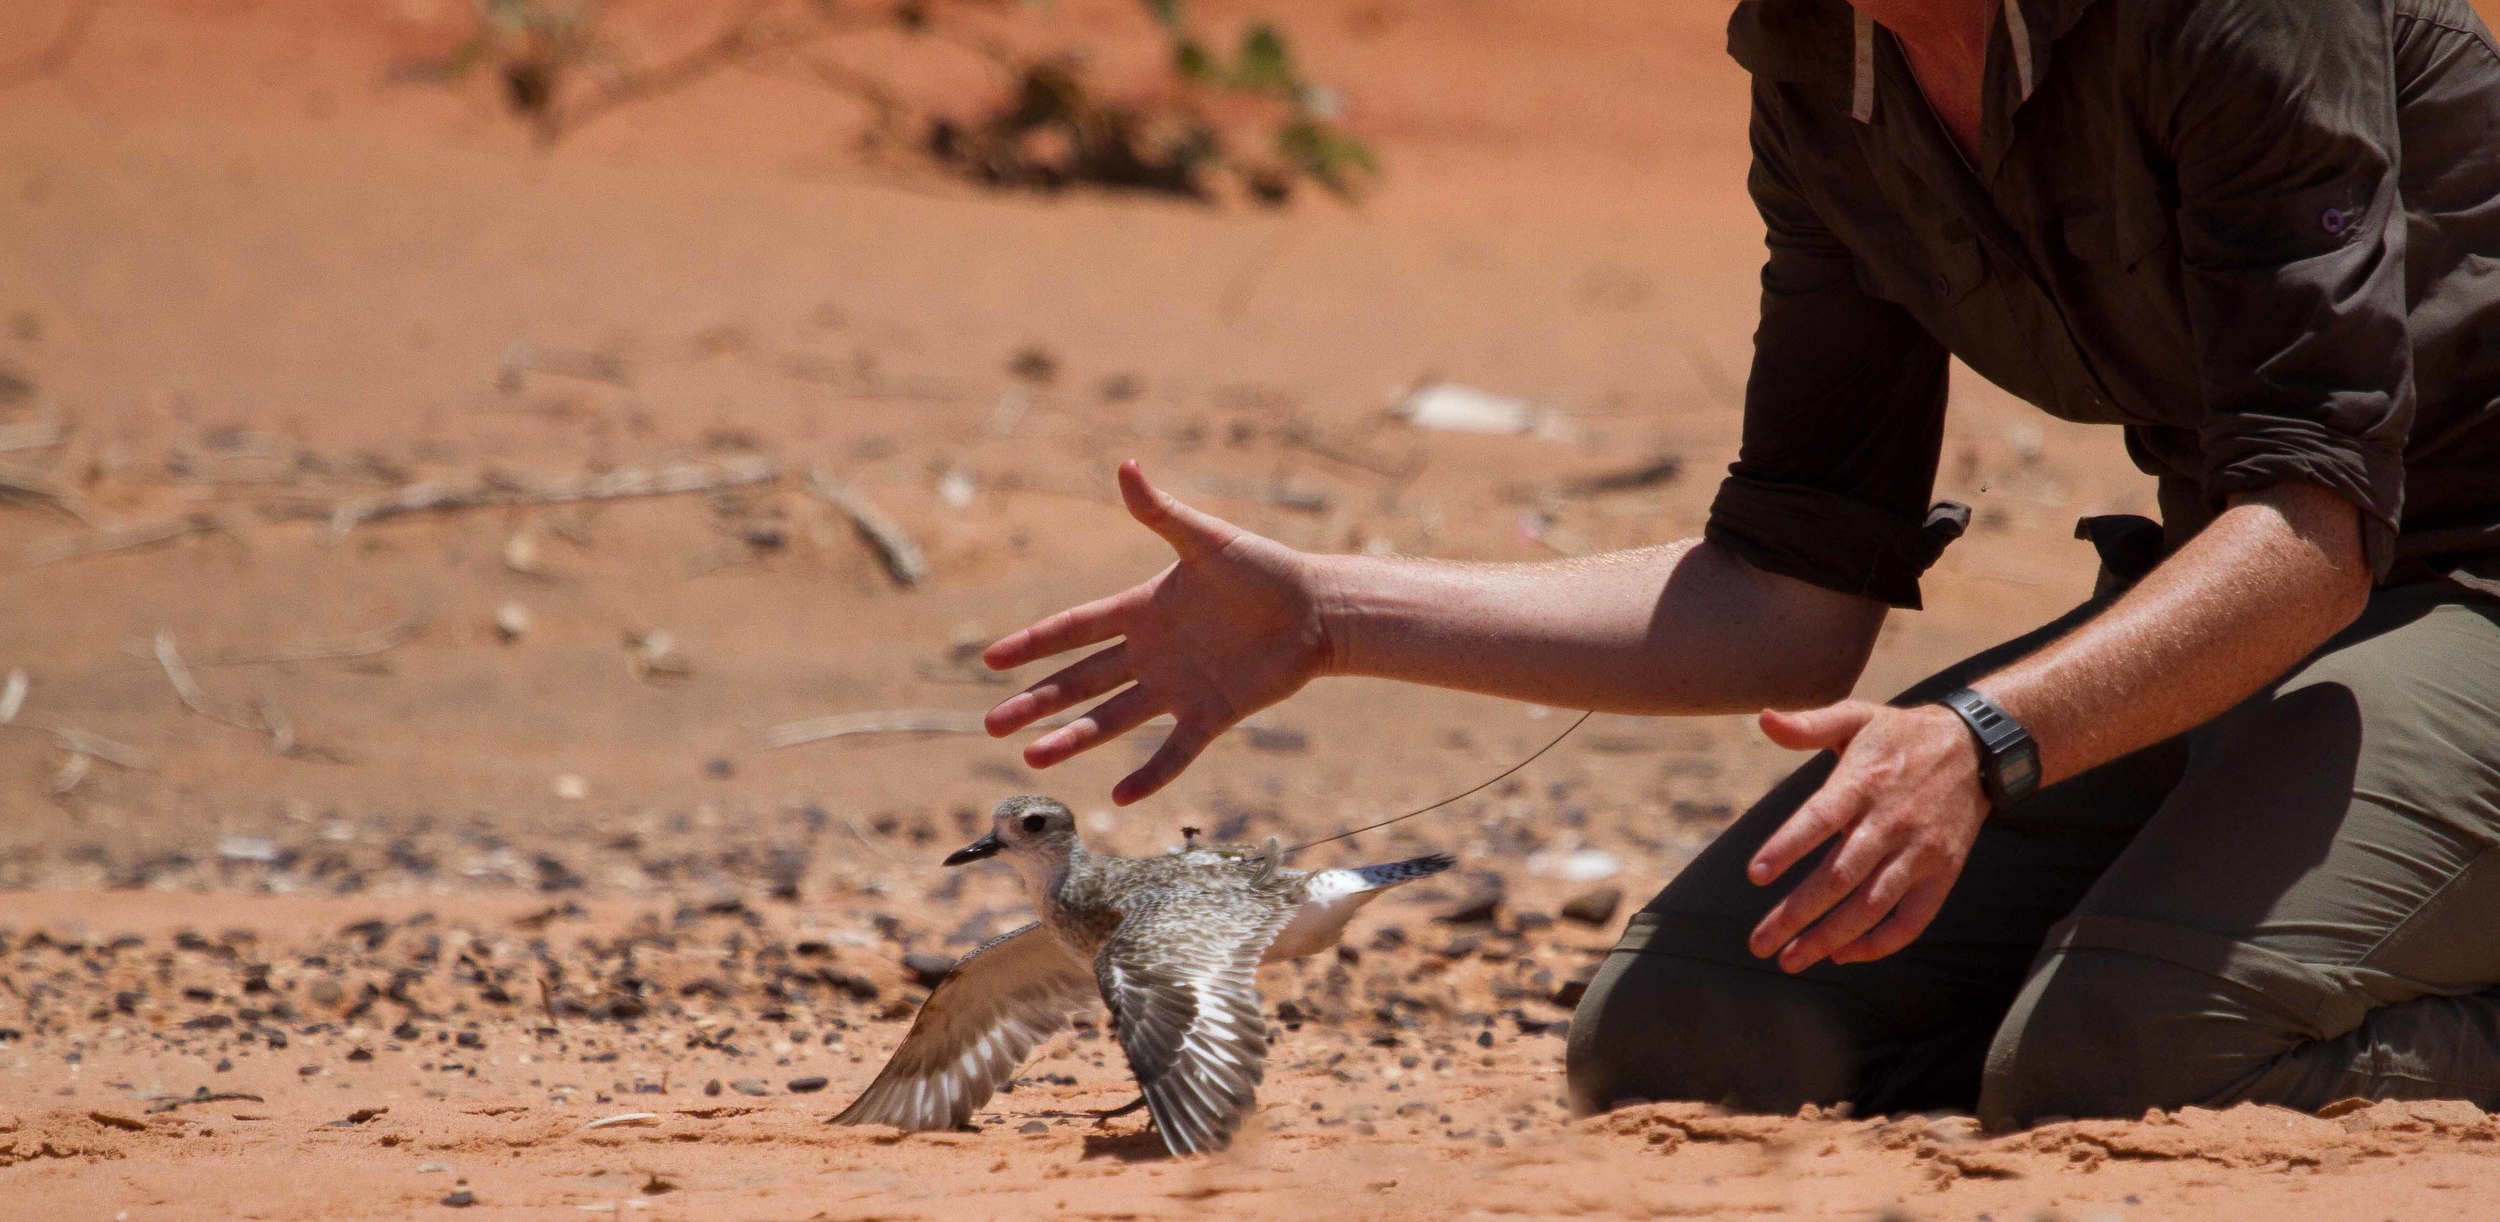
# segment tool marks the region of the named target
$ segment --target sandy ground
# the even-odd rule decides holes
[[[1338,956],[1269,972],[1278,1039],[1253,1136],[1221,1159],[1170,1163],[1138,1122],[1083,1115],[1127,1097],[1100,1033],[1055,1042],[970,1133],[903,1138],[824,1125],[898,1037],[926,987],[904,955],[953,956],[1020,915],[1005,871],[935,869],[1001,795],[1044,788],[1074,804],[1098,844],[1152,852],[1194,824],[1225,838],[1321,835],[1461,790],[1528,754],[1565,724],[1552,711],[1375,684],[1320,685],[1225,742],[1163,797],[1115,814],[1104,795],[1153,737],[1036,776],[978,735],[863,736],[773,750],[774,726],[877,709],[979,710],[1008,690],[966,651],[1035,615],[1151,573],[1160,547],[1119,513],[1110,468],[1129,455],[1208,508],[1302,546],[1525,561],[1689,534],[1733,445],[1759,232],[1741,196],[1743,80],[1716,49],[1724,4],[1212,3],[1209,22],[1278,14],[1391,169],[1359,208],[1313,198],[1281,211],[1078,193],[1047,199],[987,194],[857,145],[856,107],[780,77],[735,72],[600,119],[542,153],[481,87],[423,82],[404,66],[456,43],[465,4],[128,0],[103,6],[47,58],[78,3],[25,0],[0,20],[0,438],[60,436],[0,460],[70,494],[69,506],[0,501],[0,665],[30,680],[0,760],[0,1214],[402,1218],[466,1192],[486,1214],[726,1217],[1590,1214],[2012,1218],[2399,1217],[2466,1211],[2493,1188],[2494,1123],[2468,1107],[2380,1107],[2322,1119],[2249,1108],[1980,1138],[1959,1118],[1744,1118],[1670,1106],[1569,1123],[1557,1072],[1570,992],[1632,909],[1788,762],[1743,724],[1600,718],[1517,779],[1347,853],[1457,852],[1462,873],[1376,905]],[[1939,490],[1979,510],[1928,586],[1929,612],[1894,617],[1865,686],[1873,694],[2064,609],[2089,589],[2075,516],[2150,507],[2112,437],[2056,425],[1967,378],[1958,390]],[[624,471],[771,469],[769,482],[644,500],[341,519],[415,488],[532,485]],[[1387,396],[1429,375],[1535,400],[1556,424],[1538,437],[1454,437],[1393,421]],[[930,576],[904,591],[804,473],[843,480],[919,540]],[[654,46],[714,11],[685,3],[624,28]],[[1667,458],[1681,475],[1610,492],[1585,483]],[[1069,28],[1116,32],[1124,4],[1065,4]],[[1611,887],[1624,901],[1590,922],[1559,915]],[[193,677],[195,711],[168,681],[160,641]]]

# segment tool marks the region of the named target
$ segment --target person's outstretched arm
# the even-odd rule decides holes
[[[1496,565],[1302,553],[1200,512],[1157,489],[1131,461],[1119,469],[1120,490],[1131,513],[1175,548],[1176,563],[1132,589],[1046,618],[991,645],[984,659],[997,670],[1116,640],[999,704],[986,723],[996,737],[1120,688],[1118,694],[1026,746],[1027,763],[1047,768],[1167,712],[1178,723],[1162,747],[1112,792],[1120,805],[1147,797],[1174,778],[1219,734],[1326,674],[1398,679],[1562,706],[1644,714],[1726,712],[1826,704],[1845,696],[1864,665],[1884,616],[1884,604],[1755,569],[1724,548],[1700,540],[1551,563]]]

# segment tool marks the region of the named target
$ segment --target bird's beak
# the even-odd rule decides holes
[[[993,832],[954,852],[945,858],[942,864],[949,867],[959,866],[974,861],[990,857],[1000,852],[1005,847]]]

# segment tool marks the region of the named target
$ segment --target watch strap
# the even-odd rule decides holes
[[[1991,805],[2000,810],[2025,800],[2039,788],[2040,774],[2037,745],[2025,728],[2000,706],[1986,696],[1965,687],[1947,693],[1936,701],[1958,715],[1978,741],[1981,786]]]

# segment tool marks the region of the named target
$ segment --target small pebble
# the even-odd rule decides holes
[[[1027,1122],[1019,1127],[1019,1132],[1025,1134],[1039,1134],[1048,1132],[1048,1126],[1045,1122],[1037,1120]]]
[[[1610,922],[1621,904],[1624,894],[1623,889],[1614,885],[1592,889],[1572,898],[1558,910],[1562,918],[1592,927],[1602,927]]]
[[[718,1097],[723,1091],[723,1085],[721,1081],[714,1079],[706,1082],[702,1092],[707,1096]]]
[[[812,1093],[823,1090],[830,1082],[826,1077],[818,1076],[796,1078],[787,1083],[787,1089],[794,1093]]]
[[[476,1197],[463,1180],[458,1183],[453,1191],[441,1199],[441,1204],[448,1207],[459,1208],[470,1207],[476,1203]]]
[[[532,625],[532,617],[528,607],[516,601],[505,601],[498,606],[495,615],[495,630],[499,639],[507,643],[517,642],[528,633]]]
[[[770,1094],[770,1087],[761,1079],[749,1077],[737,1079],[730,1083],[730,1088],[742,1094],[760,1097]]]

